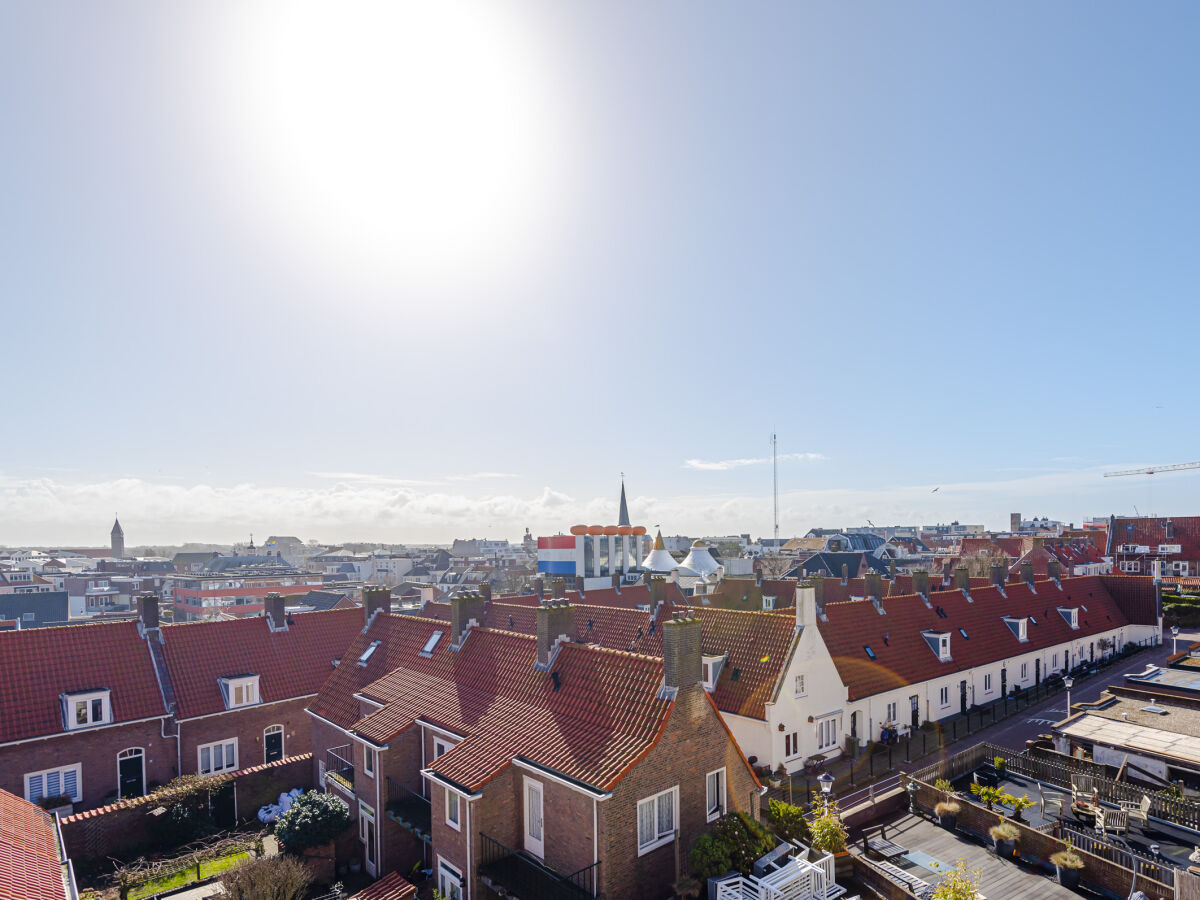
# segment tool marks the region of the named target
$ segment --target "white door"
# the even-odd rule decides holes
[[[525,783],[525,794],[524,815],[525,827],[524,846],[525,850],[539,858],[544,858],[543,788],[542,783],[526,778]]]

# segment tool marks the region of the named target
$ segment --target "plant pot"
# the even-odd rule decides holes
[[[835,880],[844,883],[850,880],[853,874],[853,862],[851,854],[847,851],[842,851],[834,854],[835,874]]]
[[[1076,889],[1079,885],[1082,869],[1076,868],[1064,868],[1056,865],[1056,879],[1060,885],[1072,889]]]
[[[944,828],[952,832],[956,830],[957,815],[944,814],[938,817],[939,819],[939,824]]]
[[[1012,858],[1015,847],[1015,841],[1007,841],[995,840],[994,842],[996,855],[1003,858]]]

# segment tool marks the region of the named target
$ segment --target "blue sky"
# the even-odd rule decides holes
[[[1198,510],[1200,474],[1103,480],[1105,469],[1197,459],[1190,372],[1197,321],[1197,6],[1183,3],[838,4],[532,3],[439,5],[73,4],[42,2],[0,8],[0,116],[4,117],[0,277],[9,375],[0,472],[0,543],[100,542],[118,509],[131,543],[239,539],[248,533],[397,541],[536,532],[614,517],[618,474],[626,471],[634,517],[673,533],[769,532],[770,465],[688,466],[767,457],[772,428],[780,439],[783,533],[825,525],[961,519],[1002,527],[1010,510],[1065,519],[1138,510],[1180,515]]]

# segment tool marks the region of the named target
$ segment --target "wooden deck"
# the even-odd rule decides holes
[[[922,818],[906,815],[887,824],[887,839],[911,851],[920,850],[952,868],[959,858],[965,859],[969,868],[981,870],[980,892],[990,900],[1014,900],[1018,898],[1036,898],[1040,900],[1079,900],[1080,894],[1058,885],[1054,878],[1040,875],[1011,861],[999,859],[992,850],[959,834],[955,834]],[[852,846],[853,852],[862,853],[862,845],[860,841]],[[936,884],[937,877],[921,875],[932,884]]]

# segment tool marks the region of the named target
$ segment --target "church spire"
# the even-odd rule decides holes
[[[630,526],[631,524],[627,504],[623,476],[622,474],[618,524],[620,526]]]

